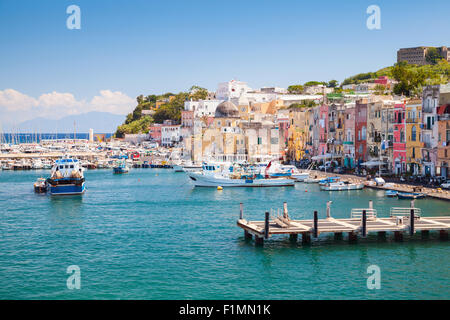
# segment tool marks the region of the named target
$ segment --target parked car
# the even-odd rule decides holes
[[[328,161],[323,165],[319,166],[319,170],[322,171],[330,171],[330,169],[337,167],[339,166],[337,165],[339,165],[337,161]]]
[[[445,189],[450,189],[450,180],[445,181],[447,182],[441,184],[440,186]]]

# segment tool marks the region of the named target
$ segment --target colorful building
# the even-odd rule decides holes
[[[393,169],[395,174],[401,174],[406,172],[406,149],[405,126],[405,104],[396,104],[394,108],[394,122],[393,135],[394,139],[393,146]]]
[[[367,100],[363,99],[356,102],[355,107],[355,137],[356,135],[355,144],[355,161],[360,164],[366,161],[367,157]]]
[[[422,111],[422,105],[420,100],[418,101],[409,101],[406,105],[406,172],[415,175],[419,175],[421,171],[422,154],[421,150],[423,146],[423,144],[420,139],[421,135]]]

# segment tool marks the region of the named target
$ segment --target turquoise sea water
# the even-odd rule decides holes
[[[321,192],[316,185],[297,184],[295,188],[215,189],[193,188],[185,174],[161,169],[132,169],[128,175],[114,175],[108,170],[87,171],[86,176],[87,193],[82,196],[52,197],[33,193],[32,185],[37,177],[48,175],[46,171],[0,172],[0,299],[367,299],[450,299],[450,249],[448,241],[440,241],[434,232],[426,242],[419,234],[401,243],[394,242],[391,235],[382,243],[374,235],[355,244],[333,240],[331,236],[323,235],[309,247],[290,243],[287,237],[280,236],[265,242],[263,249],[243,239],[243,231],[235,225],[239,214],[239,203],[244,202],[245,218],[262,220],[266,210],[282,208],[283,201],[287,201],[290,214],[292,218],[311,218],[314,210],[319,210],[319,217],[325,217],[326,200],[332,200],[332,217],[349,217],[351,207],[367,207],[371,199],[380,216],[388,215],[390,206],[410,206],[408,201],[385,198],[382,191],[367,190],[347,192]],[[416,206],[422,208],[424,215],[450,215],[449,203],[435,200],[417,200]],[[381,270],[381,290],[367,290],[367,267],[371,265],[378,265]],[[71,265],[78,265],[81,270],[81,290],[68,290],[66,268]]]

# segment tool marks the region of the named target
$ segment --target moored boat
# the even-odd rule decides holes
[[[51,177],[46,180],[49,186],[49,190],[51,195],[74,195],[81,194],[85,192],[85,182],[83,169],[80,164],[79,160],[67,157],[63,157],[62,159],[56,160],[51,173]]]
[[[38,178],[36,182],[34,184],[34,191],[37,193],[43,193],[47,192],[48,185],[47,184],[46,179],[42,178]]]
[[[329,183],[325,185],[321,185],[320,188],[323,191],[339,191],[356,190],[360,190],[364,188],[364,184],[360,183],[351,183],[347,181],[338,181],[340,182],[335,182]]]
[[[247,168],[215,164],[203,164],[201,172],[186,172],[196,187],[271,187],[294,186],[295,182],[291,179],[287,178],[271,178],[267,175],[263,175],[260,173],[253,172]]]
[[[113,173],[116,174],[121,174],[128,173],[129,171],[129,169],[125,161],[120,161],[122,162],[118,162],[113,168]]]
[[[416,199],[421,199],[426,197],[427,196],[423,193],[414,193],[402,192],[398,192],[397,197],[400,199],[407,199],[411,200]]]
[[[337,177],[328,177],[319,181],[319,185],[322,186],[324,186],[331,183],[335,183],[340,181],[340,177],[336,176]]]
[[[388,197],[397,197],[398,193],[398,191],[394,190],[386,190],[385,195]]]

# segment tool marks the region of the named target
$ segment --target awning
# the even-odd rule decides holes
[[[387,165],[387,164],[381,161],[367,161],[369,162],[365,162],[359,165],[367,167],[370,167],[368,168],[373,167]]]
[[[320,155],[312,157],[311,159],[314,160],[323,160],[332,158],[332,155],[330,154],[323,154],[325,155]]]

